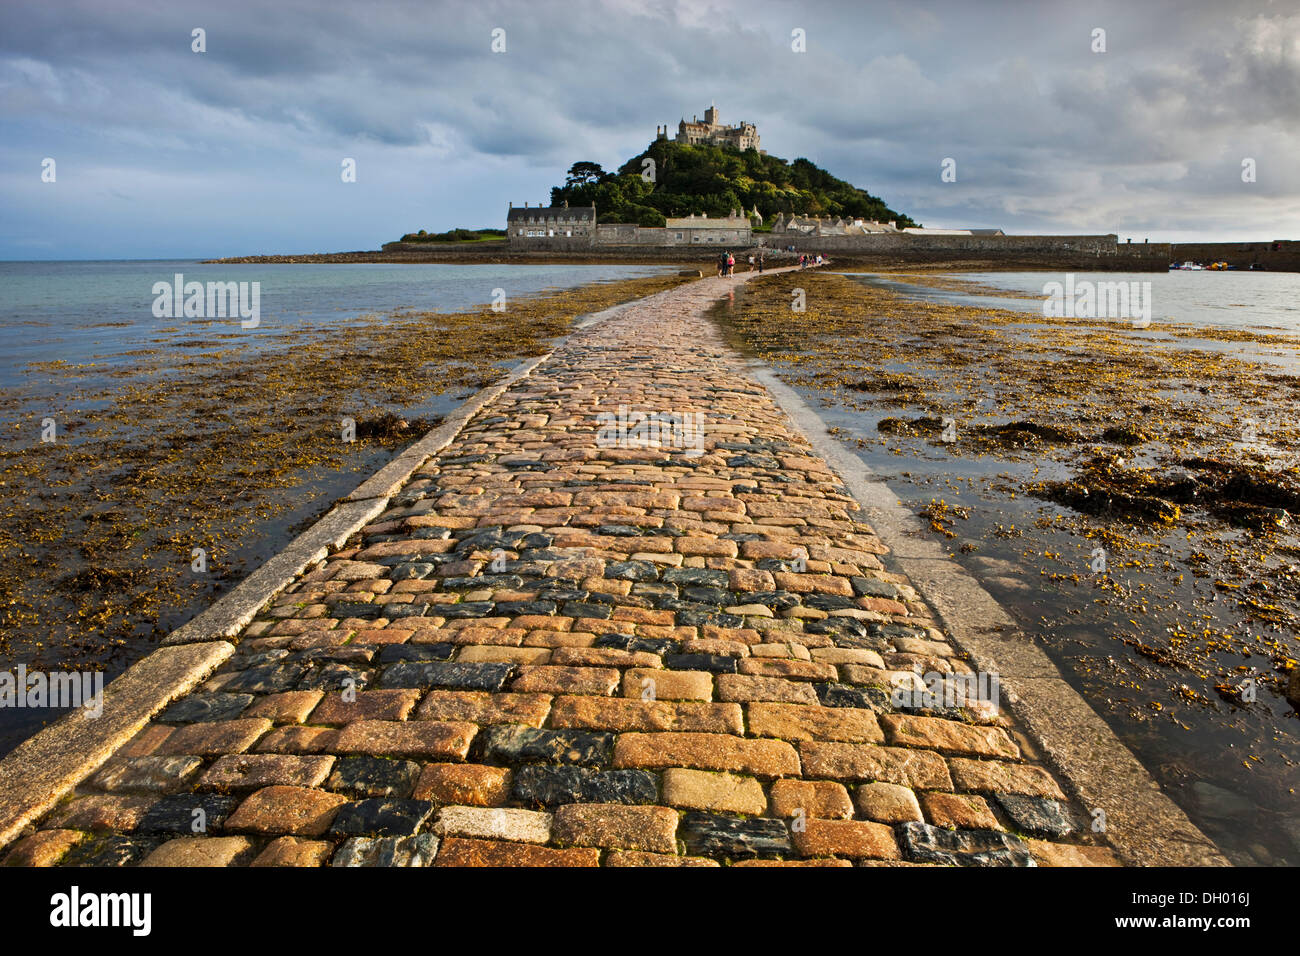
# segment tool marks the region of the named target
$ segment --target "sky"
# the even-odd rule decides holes
[[[646,148],[659,124],[675,125],[715,103],[723,123],[756,122],[765,150],[788,159],[803,156],[930,227],[999,227],[1010,233],[1115,233],[1135,241],[1225,241],[1300,238],[1300,5],[1256,0],[1162,2],[791,2],[686,0],[399,2],[381,0],[190,3],[123,0],[0,2],[0,259],[175,258],[374,249],[408,231],[504,225],[508,201],[541,203],[575,160],[596,161],[610,170]],[[943,160],[954,160],[955,181],[943,182]],[[355,161],[355,182],[343,182],[344,161]]]

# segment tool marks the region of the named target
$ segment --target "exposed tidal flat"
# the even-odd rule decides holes
[[[1238,864],[1300,864],[1299,721],[1287,694],[1300,650],[1296,628],[1300,605],[1300,418],[1300,312],[1294,310],[1300,283],[1293,275],[1211,274],[1109,276],[1153,283],[1154,315],[1149,328],[1125,320],[1044,318],[1042,288],[1055,274],[891,275],[856,276],[806,272],[760,278],[715,313],[738,346],[763,359],[816,406],[825,421],[1004,605],[1200,827]],[[796,288],[805,290],[806,312],[791,310]]]
[[[240,580],[358,483],[476,390],[498,379],[526,357],[542,354],[576,317],[682,283],[674,269],[612,266],[280,266],[268,268],[136,263],[4,263],[0,307],[0,401],[5,423],[0,472],[0,670],[104,670],[110,678]],[[238,318],[153,318],[151,284],[179,272],[197,278],[262,282],[260,326],[244,330]],[[0,751],[7,751],[57,712],[0,709]],[[341,422],[355,421],[355,441],[344,441]],[[505,290],[504,311],[493,311],[494,289]],[[52,419],[54,441],[41,441]]]

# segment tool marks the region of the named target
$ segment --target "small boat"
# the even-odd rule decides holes
[[[1199,264],[1190,261],[1186,261],[1180,264],[1170,264],[1170,271],[1204,271],[1205,267]]]

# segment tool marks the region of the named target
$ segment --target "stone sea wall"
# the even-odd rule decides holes
[[[1171,261],[1190,261],[1206,264],[1217,262],[1225,262],[1240,269],[1261,268],[1268,271],[1300,272],[1300,241],[1290,240],[1274,240],[1263,242],[1210,243],[1178,243],[1171,246]]]
[[[799,252],[819,253],[861,263],[905,265],[911,263],[974,263],[987,268],[1068,268],[1098,271],[1165,271],[1171,257],[1169,244],[1119,244],[1116,234],[1043,236],[918,236],[911,233],[849,236],[815,236],[759,234],[753,238],[771,250],[793,245]],[[651,252],[665,261],[692,261],[721,249],[744,250],[746,244],[662,244],[663,229],[643,229],[633,225],[601,225],[595,243],[587,238],[549,237],[525,238],[513,237],[508,247],[512,255],[584,253],[603,259],[640,258]],[[422,244],[390,243],[383,246],[386,253],[415,252]],[[440,252],[449,253],[458,251],[446,245]]]

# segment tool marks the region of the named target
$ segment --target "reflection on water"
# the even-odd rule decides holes
[[[1300,274],[1247,271],[1179,271],[1164,273],[1071,272],[1077,282],[1151,282],[1154,319],[1221,328],[1257,328],[1300,334]],[[972,307],[995,308],[1041,313],[1045,283],[1064,282],[1066,273],[1038,271],[941,274],[913,277],[904,275],[860,274],[864,279],[922,299]],[[957,286],[972,284],[992,290],[1004,290],[1015,295],[982,294]],[[954,284],[950,287],[921,284],[935,279]]]

